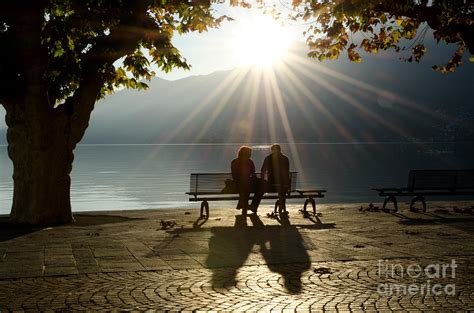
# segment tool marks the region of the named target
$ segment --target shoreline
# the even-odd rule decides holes
[[[77,211],[72,212],[73,216],[79,215],[122,215],[126,216],[143,214],[145,216],[160,214],[169,215],[187,212],[194,215],[200,213],[200,202],[192,202],[196,206],[184,207],[155,208],[139,209],[111,210],[99,210]],[[353,209],[366,208],[372,205],[382,211],[383,200],[379,202],[343,202],[317,203],[316,212],[334,209],[344,208]],[[449,200],[427,201],[427,209],[426,213],[440,208],[445,209],[451,207],[465,206],[474,209],[474,199],[460,199],[458,200]],[[217,211],[220,214],[227,211],[233,216],[239,214],[240,210],[236,210],[232,207],[221,205],[212,205],[213,203],[220,204],[228,201],[218,201],[216,202],[211,202],[210,215],[212,216],[213,211]],[[259,206],[259,214],[265,213],[273,211],[274,204],[264,203]],[[289,213],[299,213],[299,209],[303,209],[303,204],[288,203],[288,209]],[[405,211],[409,211],[409,201],[400,201],[398,213]],[[0,214],[0,219],[5,219],[9,217],[9,214]],[[386,210],[392,209],[392,204],[388,204]],[[422,214],[422,211],[417,212]]]

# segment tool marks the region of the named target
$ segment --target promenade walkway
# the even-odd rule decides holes
[[[320,216],[304,220],[296,206],[289,206],[290,219],[275,219],[266,215],[272,208],[263,206],[257,215],[250,215],[246,221],[233,209],[213,209],[209,221],[198,220],[197,209],[136,211],[76,214],[76,224],[42,229],[17,228],[7,225],[0,218],[0,310],[108,310],[112,309],[229,310],[330,310],[351,311],[402,310],[474,310],[474,216],[471,212],[472,202],[432,202],[428,213],[411,213],[404,204],[396,215],[362,205],[333,204],[318,206]]]

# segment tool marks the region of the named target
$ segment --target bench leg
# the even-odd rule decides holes
[[[312,205],[313,210],[313,214],[316,215],[316,204],[314,199],[312,198],[307,198],[304,204],[303,212],[304,216],[307,216],[308,214],[307,209],[307,205],[310,204]]]
[[[392,202],[394,206],[394,212],[397,212],[398,210],[398,206],[397,201],[395,196],[391,195],[392,196],[387,196],[384,201],[383,205],[383,209],[385,209],[388,202]]]
[[[281,201],[279,200],[278,199],[275,203],[274,212],[275,214],[280,213],[278,214],[283,214],[287,213],[286,206],[281,207],[280,205]]]
[[[423,212],[426,212],[426,202],[424,196],[420,195],[416,195],[412,200],[410,206],[410,210],[415,212],[414,205],[417,201],[421,201],[423,208]]]
[[[200,216],[202,219],[204,216],[204,210],[205,208],[206,216],[209,217],[209,205],[207,201],[204,201],[201,203]]]

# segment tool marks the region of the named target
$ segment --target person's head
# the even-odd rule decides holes
[[[273,144],[271,147],[271,152],[274,153],[279,153],[281,152],[281,148],[280,145],[276,144]]]
[[[248,146],[241,146],[238,151],[238,158],[241,159],[250,159],[251,155],[251,153],[252,149]]]

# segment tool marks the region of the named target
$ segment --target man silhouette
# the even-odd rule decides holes
[[[265,184],[264,188],[265,192],[277,192],[279,199],[279,207],[281,213],[286,209],[286,194],[290,187],[289,165],[289,161],[287,157],[281,153],[281,147],[277,144],[271,145],[271,154],[266,157],[261,168],[261,177]],[[257,201],[252,207],[252,211],[256,212],[258,205]]]

